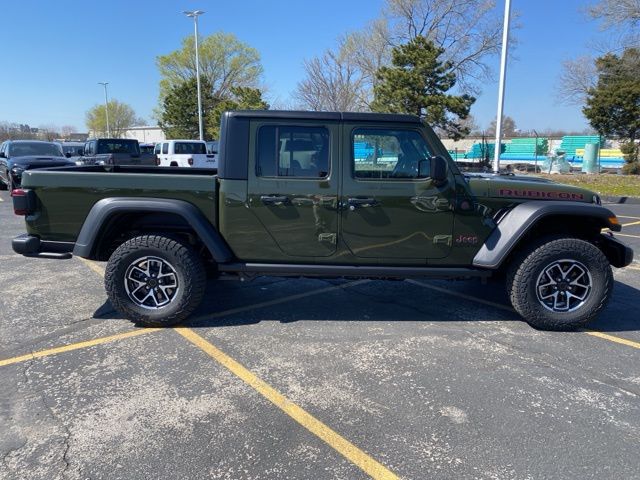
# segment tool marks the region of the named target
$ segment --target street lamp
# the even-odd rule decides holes
[[[510,22],[511,2],[510,0],[505,0],[505,6],[503,32],[501,56],[500,69],[497,116],[496,125],[496,139],[494,157],[494,171],[499,174],[499,166],[501,145],[502,127],[504,100],[504,95],[506,71],[506,65],[508,45],[509,27]]]
[[[106,117],[107,135],[108,137],[112,136],[110,134],[109,120],[108,111],[108,101],[107,86],[109,82],[99,82],[97,83],[103,85],[104,89],[105,97],[105,113]]]
[[[204,140],[203,127],[201,97],[200,75],[199,66],[198,37],[198,16],[205,13],[204,11],[196,10],[192,11],[182,11],[185,15],[194,19],[195,52],[196,62],[197,90],[198,115],[199,127],[199,137],[202,142]]]

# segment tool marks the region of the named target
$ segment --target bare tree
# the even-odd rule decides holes
[[[59,128],[55,125],[51,124],[44,125],[40,125],[38,128],[38,134],[39,138],[48,141],[52,141],[60,137],[60,132]]]
[[[337,52],[328,49],[323,55],[304,62],[304,66],[306,73],[306,78],[298,83],[294,97],[306,108],[317,111],[360,111],[366,108],[365,93],[363,86],[363,78],[357,66],[351,61],[342,48]]]
[[[63,138],[67,138],[72,134],[77,132],[77,129],[73,126],[67,125],[65,125],[61,127],[60,132]]]
[[[478,83],[492,77],[492,69],[488,62],[489,58],[499,53],[501,44],[502,26],[502,14],[496,9],[494,0],[388,0],[383,16],[389,24],[388,28],[390,33],[389,42],[393,45],[406,42],[417,36],[424,36],[445,50],[445,59],[453,63],[459,86],[464,91],[475,93],[479,91]]]
[[[586,12],[591,18],[602,21],[602,28],[610,32],[611,37],[592,46],[590,50],[598,52],[599,56],[623,51],[627,48],[634,47],[640,44],[640,0],[599,0],[598,2],[587,7]],[[563,103],[574,105],[583,105],[588,91],[596,86],[598,78],[594,56],[584,56],[576,59],[564,61],[557,85],[557,92],[559,100]],[[628,66],[633,69],[638,68],[634,65]]]
[[[340,39],[336,48],[328,50],[321,56],[305,61],[306,78],[300,82],[294,95],[305,108],[326,110],[346,107],[350,110],[368,110],[373,96],[373,89],[377,81],[377,73],[380,68],[389,64],[393,47],[406,43],[417,36],[423,36],[445,50],[444,60],[453,62],[458,88],[465,93],[479,93],[479,83],[491,77],[492,70],[487,62],[490,57],[500,52],[502,25],[501,12],[496,11],[494,0],[387,0],[380,18],[370,23],[362,30],[349,33]]]
[[[601,0],[597,3],[589,6],[588,13],[592,18],[602,20],[604,29],[615,28],[619,28],[625,26],[633,28],[640,26],[640,0]]]
[[[597,82],[597,73],[593,57],[588,56],[584,56],[573,60],[567,60],[563,62],[562,69],[557,87],[557,93],[558,99],[563,103],[573,105],[580,105],[584,104],[585,97],[589,89],[594,87]]]
[[[504,116],[503,121],[502,128],[502,132],[504,137],[512,137],[517,136],[517,128],[515,120],[509,116]],[[495,135],[497,123],[496,120],[492,120],[492,121],[486,131],[487,135],[491,136]]]

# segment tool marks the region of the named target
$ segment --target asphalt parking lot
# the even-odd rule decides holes
[[[23,219],[13,216],[8,192],[0,192],[0,447],[2,479],[84,479],[209,478],[233,479],[484,478],[488,479],[587,478],[640,478],[640,263],[615,271],[615,293],[606,310],[588,331],[559,333],[538,332],[518,319],[501,288],[492,283],[420,281],[335,281],[262,278],[250,283],[210,282],[205,302],[188,325],[175,329],[139,329],[117,315],[106,301],[101,277],[103,265],[79,260],[26,259],[12,253],[9,240],[23,231]],[[613,205],[625,227],[620,238],[640,252],[640,205]]]

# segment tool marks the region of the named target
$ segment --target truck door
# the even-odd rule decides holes
[[[441,186],[436,186],[424,172],[429,172],[432,151],[420,130],[411,126],[404,128],[393,126],[367,127],[344,124],[343,149],[346,154],[343,163],[343,188],[341,194],[341,232],[343,240],[354,255],[365,258],[377,258],[387,263],[409,258],[423,264],[430,258],[442,258],[449,254],[452,242],[455,196],[452,180]]]
[[[285,255],[301,257],[328,257],[336,251],[338,214],[337,203],[338,192],[339,138],[339,123],[298,122],[293,123],[259,123],[251,131],[251,145],[255,145],[254,153],[250,155],[248,191],[249,207]]]

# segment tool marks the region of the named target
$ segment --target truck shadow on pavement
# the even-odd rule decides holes
[[[481,285],[475,282],[444,282],[424,281],[425,288],[406,282],[377,280],[355,284],[342,280],[296,280],[265,277],[248,284],[210,281],[202,304],[184,324],[196,328],[217,328],[257,324],[264,321],[291,323],[300,321],[393,322],[445,322],[522,321],[516,312],[511,309],[504,289],[493,284]],[[605,332],[640,331],[637,308],[640,303],[640,290],[616,280],[612,298],[598,319],[588,327]],[[93,319],[123,319],[107,301],[94,312]],[[301,290],[299,282],[305,282]]]

